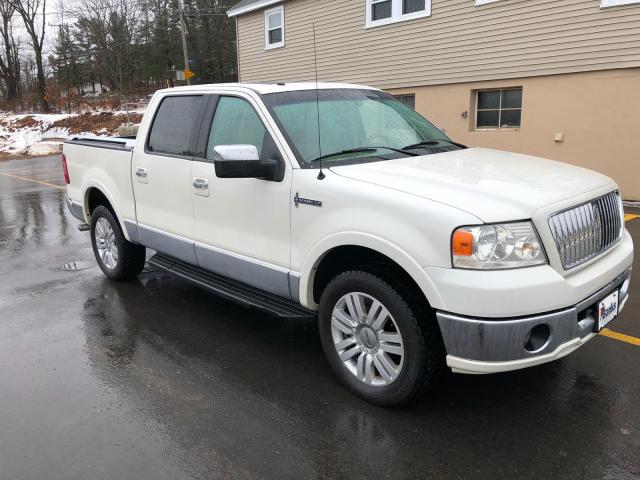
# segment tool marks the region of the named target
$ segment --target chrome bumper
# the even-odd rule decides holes
[[[572,307],[539,315],[516,318],[486,319],[461,316],[445,312],[436,312],[447,353],[447,363],[455,371],[463,373],[489,373],[519,369],[557,359],[571,352],[590,339],[596,330],[597,310],[597,303],[616,289],[620,289],[619,311],[622,309],[628,297],[628,289],[631,269],[624,272],[598,291]]]

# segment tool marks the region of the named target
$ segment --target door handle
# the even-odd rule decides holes
[[[147,177],[147,170],[146,168],[138,167],[135,172],[136,176],[143,178]]]
[[[207,190],[209,186],[209,182],[205,179],[201,178],[194,178],[193,183],[193,187],[200,190]]]

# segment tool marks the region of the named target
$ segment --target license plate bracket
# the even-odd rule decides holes
[[[615,319],[618,314],[619,306],[619,291],[615,290],[601,300],[597,304],[597,315],[596,332],[600,331],[613,320]]]

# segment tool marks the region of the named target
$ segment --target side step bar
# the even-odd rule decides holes
[[[248,307],[265,311],[279,317],[285,318],[308,319],[315,317],[316,313],[288,299],[261,290],[192,265],[158,253],[151,257],[147,263],[158,268],[169,272],[194,283],[227,299],[244,305]]]

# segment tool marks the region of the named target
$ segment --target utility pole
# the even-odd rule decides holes
[[[178,4],[180,19],[180,26],[182,42],[183,53],[184,59],[184,67],[185,73],[189,68],[188,55],[186,37],[186,26],[184,16],[184,12],[182,2],[182,0],[178,0]],[[190,78],[186,78],[187,85],[190,85]]]

